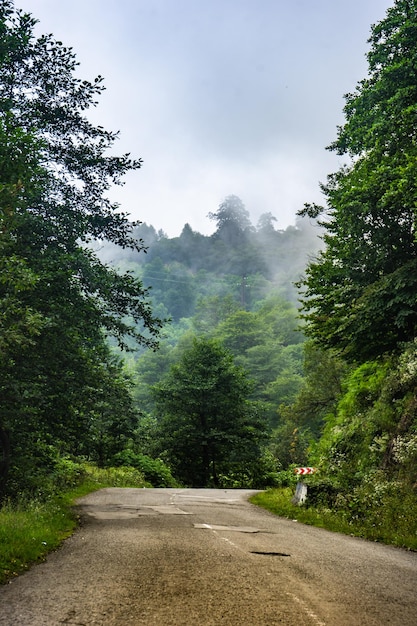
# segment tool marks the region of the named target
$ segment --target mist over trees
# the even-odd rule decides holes
[[[272,290],[279,292],[284,298],[297,305],[299,295],[294,283],[302,278],[307,262],[313,258],[322,245],[320,237],[321,230],[314,219],[300,217],[294,226],[289,226],[284,230],[274,229],[275,218],[270,214],[265,214],[259,219],[257,228],[252,225],[248,212],[240,198],[232,195],[225,198],[217,211],[209,214],[216,223],[216,230],[210,237],[194,231],[186,223],[179,237],[168,238],[164,233],[157,233],[151,225],[141,224],[134,229],[133,235],[147,247],[147,254],[139,256],[129,251],[117,251],[112,247],[101,247],[98,253],[100,257],[111,261],[120,268],[129,268],[140,277],[144,285],[151,287],[151,297],[155,303],[164,305],[165,313],[177,323],[181,317],[190,317],[195,312],[200,297],[231,294],[238,299],[243,307],[250,309],[253,304]]]
[[[299,326],[296,289],[292,282],[300,279],[307,262],[321,246],[320,230],[312,219],[303,219],[282,231],[274,229],[274,216],[265,213],[254,228],[242,200],[236,196],[228,196],[210,216],[217,225],[213,235],[207,236],[194,232],[187,223],[178,237],[170,238],[147,225],[136,226],[135,235],[149,244],[147,254],[137,258],[129,252],[121,252],[115,265],[136,274],[150,290],[153,306],[158,315],[170,320],[163,329],[159,350],[155,352],[137,352],[129,363],[135,381],[134,398],[141,415],[136,433],[130,444],[132,453],[161,458],[171,466],[176,476],[190,485],[209,484],[258,487],[273,482],[278,470],[286,467],[288,454],[283,449],[292,445],[293,434],[287,427],[278,456],[274,454],[277,429],[288,423],[286,408],[295,400],[303,385],[303,334]],[[210,431],[217,441],[231,441],[227,424],[234,421],[231,405],[226,403],[227,413],[206,431],[197,407],[199,395],[193,392],[213,383],[213,394],[217,388],[207,366],[199,362],[210,351],[213,368],[215,360],[212,345],[219,346],[217,367],[226,354],[234,368],[240,368],[250,382],[240,401],[254,407],[256,418],[248,432],[257,432],[258,444],[247,442],[246,453],[238,442],[245,439],[245,429],[234,431],[238,453],[229,446],[229,457],[213,460],[207,450],[204,455],[198,440],[208,441]],[[295,458],[302,462],[306,460],[307,435]],[[211,418],[215,420],[215,400],[211,400]],[[186,374],[183,363],[195,359]]]

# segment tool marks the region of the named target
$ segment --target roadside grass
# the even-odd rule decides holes
[[[44,501],[38,500],[23,500],[19,502],[4,502],[0,509],[0,584],[3,584],[29,568],[32,564],[43,561],[48,553],[58,548],[64,540],[72,534],[78,525],[78,519],[72,507],[77,499],[99,489],[109,487],[145,487],[150,485],[144,482],[143,476],[137,469],[121,467],[117,468],[99,469],[92,465],[83,464],[82,478],[78,484],[51,496]]]
[[[46,554],[59,546],[62,541],[72,533],[76,525],[76,520],[65,505],[55,502],[43,503],[30,502],[18,505],[4,504],[0,511],[0,583],[3,583],[26,569],[32,563],[43,560]]]
[[[384,502],[368,502],[366,510],[362,515],[358,515],[356,510],[343,509],[333,510],[322,506],[294,505],[291,501],[294,494],[294,489],[289,487],[271,489],[254,495],[249,499],[252,503],[262,507],[279,516],[328,530],[400,547],[410,550],[417,551],[417,499],[412,496],[408,498],[401,494],[396,497],[387,498]]]

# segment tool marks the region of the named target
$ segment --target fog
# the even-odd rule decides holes
[[[386,0],[353,0],[346,2],[331,0],[260,0],[213,0],[206,2],[189,0],[105,0],[16,0],[16,6],[29,11],[39,20],[38,33],[49,32],[73,48],[80,63],[79,75],[90,80],[99,73],[104,76],[107,90],[100,99],[98,107],[90,113],[95,122],[110,130],[121,130],[115,149],[143,159],[143,167],[127,177],[124,187],[113,189],[111,196],[131,216],[163,230],[171,237],[179,235],[185,222],[204,234],[213,233],[213,224],[207,217],[228,194],[237,194],[250,209],[253,224],[266,211],[277,216],[277,228],[283,229],[294,223],[296,212],[307,202],[321,202],[319,183],[340,165],[339,159],[324,149],[336,137],[336,125],[343,122],[343,94],[353,90],[357,82],[366,76],[366,53],[371,24],[382,19],[390,2]]]

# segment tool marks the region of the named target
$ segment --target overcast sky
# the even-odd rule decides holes
[[[321,202],[319,183],[340,165],[340,158],[324,149],[335,138],[337,125],[343,123],[343,95],[352,90],[367,73],[366,55],[371,24],[382,20],[392,0],[15,0],[15,5],[33,14],[39,21],[39,33],[49,32],[76,52],[82,78],[91,79],[101,73],[107,87],[92,118],[109,130],[121,130],[116,150],[144,159],[143,168],[127,176],[125,187],[116,189],[113,197],[133,219],[140,219],[171,236],[179,235],[185,223],[205,235],[214,231],[214,224],[207,217],[227,195],[237,194],[250,212],[254,225],[262,213],[271,212],[277,219],[277,229],[295,223],[295,213],[307,202]]]

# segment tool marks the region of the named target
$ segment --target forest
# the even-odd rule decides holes
[[[293,441],[284,417],[285,407],[294,401],[303,384],[303,350],[304,338],[297,309],[298,293],[294,283],[301,278],[307,261],[320,248],[319,227],[314,219],[299,218],[296,224],[281,231],[274,229],[274,217],[269,214],[262,215],[256,228],[251,224],[248,211],[240,198],[232,195],[226,198],[210,216],[215,222],[216,229],[212,236],[204,236],[185,225],[179,237],[169,238],[146,224],[137,225],[133,233],[147,248],[146,255],[116,250],[114,246],[102,246],[99,252],[100,258],[108,258],[121,271],[129,272],[148,289],[152,309],[161,319],[168,320],[162,329],[158,351],[134,351],[124,359],[134,382],[133,393],[137,409],[140,413],[136,442],[132,442],[127,458],[132,462],[136,453],[164,460],[180,481],[188,485],[261,486],[274,482],[275,474],[294,460]],[[223,382],[217,371],[224,359],[229,360],[234,384]],[[200,463],[206,466],[204,472],[196,470]]]
[[[329,148],[349,161],[322,184],[323,206],[308,203],[300,209],[294,225],[278,230],[276,216],[265,212],[254,227],[244,200],[231,193],[209,214],[215,233],[204,236],[185,224],[179,237],[171,238],[147,223],[134,223],[108,198],[109,190],[142,163],[126,154],[115,157],[111,151],[117,135],[91,123],[87,113],[104,89],[101,75],[91,83],[77,78],[75,53],[50,35],[34,36],[35,18],[16,9],[12,0],[0,0],[0,369],[1,402],[0,425],[0,488],[2,498],[45,498],[65,484],[68,470],[88,462],[102,468],[131,467],[140,472],[149,486],[281,487],[293,483],[293,467],[308,464],[319,468],[309,484],[309,505],[338,512],[348,520],[367,520],[381,539],[384,523],[396,527],[399,537],[415,527],[417,471],[416,223],[417,167],[417,0],[396,0],[382,21],[370,28],[368,74],[345,99],[344,122]]]

